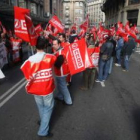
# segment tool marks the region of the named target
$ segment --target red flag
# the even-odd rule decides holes
[[[71,28],[71,31],[74,30],[76,31],[77,30],[76,25],[76,24],[75,22]]]
[[[92,67],[98,67],[99,58],[100,48],[101,47],[97,47],[93,48],[88,48],[88,54],[89,54],[92,65]]]
[[[47,24],[46,29],[46,31],[44,31],[44,35],[47,39],[48,37],[48,35],[51,34],[52,36],[53,32],[52,29],[52,25],[51,24]]]
[[[134,25],[134,26],[130,28],[129,35],[133,37],[134,39],[138,39],[137,38],[136,34],[138,33],[138,28],[137,30],[136,25]]]
[[[27,28],[30,41],[31,46],[35,46],[36,44],[38,35],[36,34],[34,26],[31,19],[28,15],[25,15],[25,19]]]
[[[46,28],[47,34],[46,36],[48,36],[48,34],[50,34],[54,36],[56,36],[59,32],[59,30],[50,24],[48,24]]]
[[[93,26],[91,30],[91,33],[96,32],[97,32],[97,30],[96,26]]]
[[[122,23],[118,22],[118,31],[117,29],[116,35],[118,35],[122,37],[123,37],[124,41],[126,41],[127,43],[128,39],[129,33],[126,33],[124,29],[124,27]]]
[[[140,39],[136,39],[135,41],[140,44]]]
[[[67,58],[70,71],[71,75],[78,73],[85,70],[87,67],[91,67],[92,65],[88,54],[86,42],[84,38],[80,40],[78,40],[78,41],[71,44],[66,48],[68,49],[64,49],[68,52],[68,54]]]
[[[85,30],[86,31],[87,31],[89,24],[89,16],[88,14],[84,23],[80,25],[80,28]]]
[[[125,31],[128,32],[130,31],[129,21],[128,21],[125,26]]]
[[[54,28],[53,34],[51,35],[56,36],[59,32],[58,28]]]
[[[40,35],[41,32],[43,32],[43,30],[41,26],[41,24],[38,24],[35,28],[35,30],[38,36],[39,35]]]
[[[91,33],[93,34],[93,40],[96,40],[97,36],[97,30],[96,26],[93,26],[93,27],[90,32]]]
[[[110,31],[107,29],[105,29],[100,23],[100,26],[97,34],[99,39],[99,40],[103,41],[104,40],[104,36],[107,35],[109,36],[110,35]]]
[[[49,22],[50,24],[56,28],[58,28],[56,29],[60,32],[63,32],[64,28],[64,27],[61,22],[58,18],[58,17],[54,15]]]
[[[30,41],[26,25],[25,20],[25,15],[29,15],[30,10],[28,9],[21,8],[14,6],[14,13],[15,17],[14,26],[15,30],[14,28],[15,32],[15,35],[20,38],[24,40],[25,41],[29,42]]]
[[[87,31],[83,28],[79,31],[81,32],[77,35],[82,38],[83,36],[84,38],[84,36],[86,32]]]
[[[134,30],[136,34],[139,33],[138,29],[136,25],[134,25],[133,27],[133,31]],[[132,27],[131,26],[131,28],[132,28]]]
[[[110,30],[110,35],[113,36],[114,36],[116,32],[115,27],[111,27]]]

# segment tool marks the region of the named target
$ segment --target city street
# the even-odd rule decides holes
[[[100,83],[95,83],[95,84],[92,90],[82,91],[78,88],[82,85],[82,73],[73,76],[72,83],[70,90],[73,100],[73,106],[67,106],[57,101],[55,106],[51,121],[51,132],[55,135],[50,139],[55,140],[140,140],[140,83],[140,54],[137,52],[132,55],[130,62],[130,68],[129,72],[123,72],[121,68],[114,66],[113,71],[109,78],[105,83],[105,87],[102,87]],[[0,140],[37,140],[39,139],[37,135],[38,126],[37,122],[39,118],[36,105],[33,96],[26,94],[24,87],[25,83],[25,80],[22,73],[19,69],[21,63],[9,69],[5,69],[4,73],[6,76],[5,80],[0,81]]]

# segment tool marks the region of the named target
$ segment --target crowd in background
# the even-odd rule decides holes
[[[67,55],[65,51],[65,47],[66,47],[70,44],[75,42],[81,39],[81,38],[85,38],[87,49],[95,48],[99,50],[98,66],[94,66],[87,68],[83,71],[83,85],[79,89],[84,90],[92,89],[95,82],[105,82],[108,78],[109,74],[111,74],[114,62],[116,66],[122,67],[124,72],[129,72],[129,62],[130,58],[136,47],[136,43],[132,36],[128,36],[128,41],[126,41],[119,35],[115,33],[112,37],[107,34],[103,35],[103,40],[101,43],[98,37],[95,39],[93,34],[90,30],[83,35],[85,36],[78,36],[75,30],[72,30],[69,36],[65,33],[59,33],[55,36],[48,34],[46,35],[45,31],[41,32],[37,40],[37,45],[32,47],[29,43],[25,43],[25,42],[14,35],[6,33],[1,32],[0,37],[0,42],[4,44],[6,48],[7,54],[8,63],[10,66],[14,63],[18,62],[23,61],[23,57],[22,48],[24,45],[28,45],[28,54],[29,58],[24,62],[21,68],[28,83],[26,87],[27,92],[34,95],[35,101],[37,105],[39,112],[40,117],[38,135],[42,137],[49,137],[53,135],[49,131],[49,123],[53,109],[54,105],[53,91],[55,90],[54,78],[56,79],[58,92],[56,95],[55,99],[62,102],[66,105],[72,105],[73,103],[70,92],[67,86],[71,84],[72,75],[71,77],[70,72],[68,65],[67,59]],[[93,56],[95,49],[93,51],[89,51],[89,56]],[[41,80],[38,80],[42,76],[46,78],[45,81]],[[55,78],[52,74],[52,70],[54,66]],[[33,83],[33,79],[34,79],[39,81],[34,82]]]

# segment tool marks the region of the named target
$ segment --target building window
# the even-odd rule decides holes
[[[80,24],[83,22],[83,18],[81,17],[77,17],[77,23]]]
[[[19,3],[19,7],[26,8],[26,1],[24,0],[20,0]]]
[[[67,6],[64,8],[67,10],[69,10],[69,7]]]
[[[35,3],[31,3],[30,7],[31,6],[30,8],[31,10],[31,13],[36,14],[37,14],[37,7]]]
[[[137,25],[138,15],[138,10],[134,10],[130,11],[127,11],[127,19],[130,23],[135,24]]]
[[[65,12],[65,16],[68,17],[69,15],[69,10],[66,10]]]
[[[83,10],[79,9],[75,9],[75,14],[83,14]]]
[[[137,4],[140,3],[140,0],[129,0],[129,5],[133,4]]]
[[[43,6],[41,6],[40,9],[40,14],[43,18],[44,11],[43,10]]]
[[[78,6],[79,8],[79,2],[75,2],[75,6]]]
[[[82,8],[84,6],[82,2],[79,3],[79,4]]]

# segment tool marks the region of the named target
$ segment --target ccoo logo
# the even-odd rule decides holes
[[[21,28],[23,30],[27,30],[27,29],[26,25],[25,20],[23,20],[15,19],[14,24],[15,28],[17,29]]]
[[[73,43],[72,46],[73,49],[77,49],[78,45],[77,43]]]

